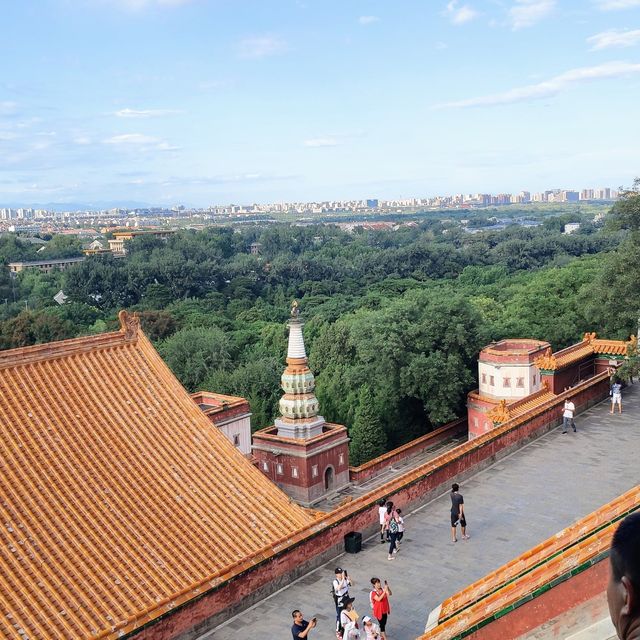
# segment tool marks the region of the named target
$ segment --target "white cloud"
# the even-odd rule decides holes
[[[246,38],[239,42],[237,48],[239,57],[247,59],[257,59],[282,54],[287,50],[287,46],[285,42],[276,37],[267,35],[258,37]]]
[[[615,10],[619,10],[628,9],[636,7],[640,7],[640,0],[596,0],[596,4],[599,9],[606,11]]]
[[[615,78],[640,73],[640,63],[612,62],[600,65],[573,69],[542,82],[513,89],[500,93],[437,105],[436,108],[464,108],[480,106],[493,106],[527,101],[552,97],[566,90],[574,85],[593,80]]]
[[[479,13],[469,5],[458,6],[460,0],[450,0],[446,6],[446,8],[443,13],[450,21],[453,25],[460,25],[468,22],[479,16]]]
[[[15,115],[18,110],[18,104],[14,102],[10,101],[0,101],[0,115]]]
[[[167,7],[177,7],[191,3],[195,0],[96,0],[101,4],[105,4],[114,5],[120,8],[131,11],[137,11],[149,8],[156,7],[162,8]]]
[[[178,148],[157,137],[136,133],[130,134],[122,134],[113,136],[102,141],[104,144],[113,145],[125,149],[153,150],[164,151],[173,151],[178,150]]]
[[[509,10],[509,17],[512,28],[515,30],[532,26],[550,14],[556,6],[556,0],[516,0],[516,4]]]
[[[129,118],[142,118],[159,117],[178,114],[182,112],[177,110],[159,109],[148,109],[144,110],[125,108],[115,112],[112,114],[118,117]]]
[[[443,50],[448,48],[448,46],[445,42],[439,41],[435,43],[434,47],[438,50]]]
[[[380,21],[380,18],[376,16],[370,15],[364,15],[366,16],[361,16],[358,18],[358,22],[362,25],[367,25],[375,23]]]
[[[640,29],[633,30],[617,29],[610,29],[610,30],[598,33],[586,39],[592,45],[591,50],[600,50],[609,48],[628,47],[633,46],[640,43]]]
[[[304,146],[312,148],[327,147],[333,147],[337,146],[342,143],[336,138],[334,137],[320,137],[309,139],[304,141]]]

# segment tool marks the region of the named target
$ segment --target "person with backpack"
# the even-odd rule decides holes
[[[386,506],[385,523],[385,528],[390,542],[388,556],[388,560],[394,560],[398,550],[397,545],[397,540],[399,531],[398,516],[397,511],[395,510],[393,502],[389,501]]]
[[[336,634],[338,637],[342,637],[341,613],[345,606],[345,602],[349,597],[349,587],[352,586],[352,582],[345,569],[336,566],[335,573],[335,577],[332,584],[332,593],[336,610]]]

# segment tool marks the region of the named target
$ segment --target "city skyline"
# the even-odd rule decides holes
[[[24,203],[131,201],[155,205],[344,200],[372,197],[391,200],[423,193],[518,193],[524,183],[532,192],[545,190],[549,184],[628,186],[635,176],[639,131],[632,105],[640,93],[640,2],[636,0],[434,0],[430,2],[411,0],[391,6],[381,0],[364,0],[346,5],[337,1],[107,0],[28,0],[5,7],[5,48],[13,53],[0,61],[0,206]]]

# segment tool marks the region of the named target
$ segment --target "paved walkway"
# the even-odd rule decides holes
[[[291,610],[299,607],[308,619],[317,614],[318,626],[309,636],[311,640],[334,640],[335,615],[330,590],[334,566],[345,566],[355,582],[350,594],[356,597],[355,608],[361,616],[370,613],[368,598],[370,577],[375,575],[388,580],[394,594],[391,600],[392,609],[387,628],[389,640],[412,640],[422,633],[429,611],[449,596],[627,490],[640,483],[640,383],[624,390],[624,414],[610,416],[608,400],[576,417],[578,433],[561,434],[560,427],[467,480],[462,486],[471,540],[450,543],[449,511],[450,501],[446,493],[406,517],[407,532],[400,552],[395,561],[388,561],[386,551],[376,538],[368,540],[359,554],[341,556],[202,636],[200,640],[290,639]]]

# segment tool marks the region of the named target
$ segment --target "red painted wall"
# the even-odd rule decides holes
[[[605,600],[608,575],[608,560],[603,560],[584,571],[557,585],[536,598],[513,610],[468,636],[472,640],[512,640],[546,623],[545,637],[553,637],[553,628],[549,626],[549,622],[564,613],[582,604],[599,596]],[[593,619],[582,620],[585,627],[600,619],[602,607],[595,601]],[[561,622],[556,620],[556,625],[560,626]],[[559,638],[566,636],[558,634]]]
[[[427,434],[357,467],[350,467],[350,481],[356,484],[364,482],[389,466],[417,455],[429,448],[453,437],[467,432],[467,418],[464,417],[446,424]]]

